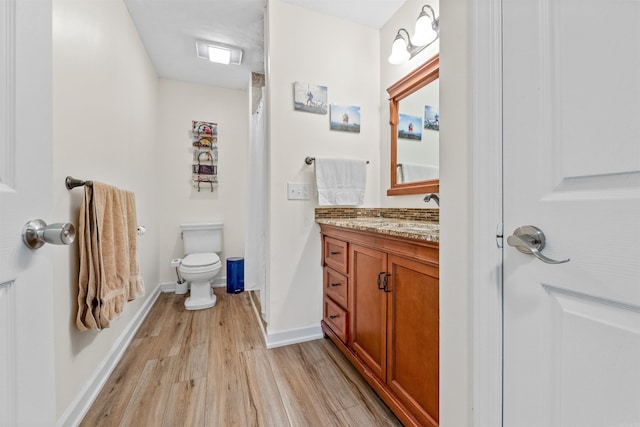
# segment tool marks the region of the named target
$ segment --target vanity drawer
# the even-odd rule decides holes
[[[328,297],[325,296],[324,301],[324,321],[343,342],[347,343],[347,319],[348,313],[332,300]]]
[[[342,307],[346,309],[348,306],[348,281],[347,277],[325,266],[324,271],[324,285],[325,295],[329,296]]]
[[[346,242],[328,237],[324,237],[324,264],[341,273],[347,274],[347,269],[348,261],[347,257],[348,251]]]

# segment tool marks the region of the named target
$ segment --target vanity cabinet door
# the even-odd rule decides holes
[[[387,264],[387,254],[376,250],[351,244],[349,256],[351,277],[350,294],[353,310],[351,314],[351,331],[350,346],[360,360],[381,380],[385,381],[387,350],[386,346],[387,334],[387,295],[384,290],[379,289],[377,282],[378,274],[386,272]]]
[[[387,384],[393,391],[425,426],[437,425],[439,416],[439,272],[438,266],[432,266],[405,258],[390,255],[388,260],[390,277],[388,288],[388,317]]]

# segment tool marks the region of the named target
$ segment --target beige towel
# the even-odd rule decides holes
[[[140,275],[137,254],[137,219],[135,199],[135,194],[132,192],[126,192],[127,202],[127,230],[129,249],[129,258],[128,256],[129,265],[128,301],[130,301],[145,294],[144,282]]]
[[[81,330],[94,329],[100,330],[109,327],[111,322],[121,314],[125,302],[143,294],[144,286],[140,276],[137,261],[135,197],[133,193],[94,181],[93,187],[85,186],[84,202],[81,206],[79,222],[79,239],[80,263],[78,301],[78,312],[75,325]]]

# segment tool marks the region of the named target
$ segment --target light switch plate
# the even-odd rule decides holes
[[[301,183],[289,182],[287,185],[287,196],[288,200],[309,200],[310,185],[305,183]]]

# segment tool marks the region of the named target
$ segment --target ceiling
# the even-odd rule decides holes
[[[170,79],[234,89],[246,89],[251,72],[264,72],[264,10],[265,0],[124,0],[142,41],[159,77]],[[282,0],[287,3],[293,4],[374,28],[381,28],[406,0]],[[212,63],[197,57],[195,43],[197,39],[220,42],[240,47],[243,51],[242,64],[237,66]]]

